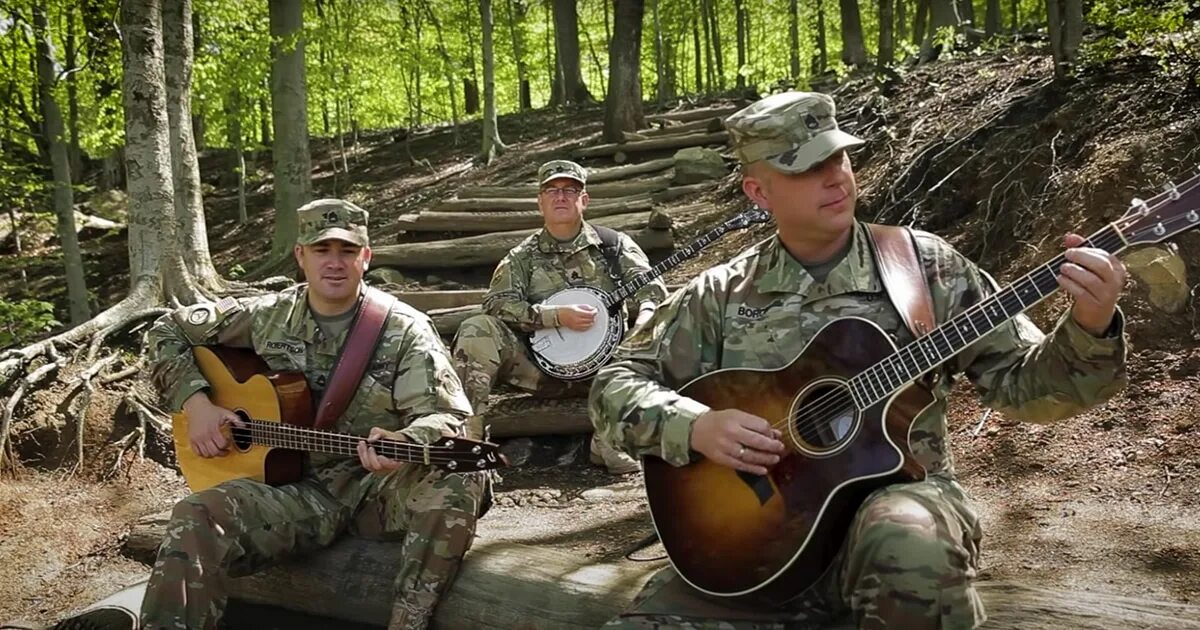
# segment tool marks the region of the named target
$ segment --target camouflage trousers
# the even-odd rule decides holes
[[[461,324],[452,343],[451,353],[456,370],[475,415],[468,422],[471,437],[482,437],[481,419],[487,410],[488,398],[495,384],[500,383],[548,397],[569,395],[575,393],[585,397],[591,383],[590,379],[574,382],[567,382],[545,375],[528,355],[527,342],[498,318],[483,314],[470,317]]]
[[[711,611],[714,603],[729,605],[728,600],[706,599],[670,571],[653,578],[624,616],[605,625],[606,630],[674,629],[679,630],[798,630],[812,628],[857,628],[861,630],[965,630],[979,627],[987,617],[973,584],[977,569],[981,533],[977,517],[958,483],[936,479],[928,481],[888,486],[873,493],[860,508],[846,540],[826,575],[792,602],[774,612],[752,611],[730,607],[716,619]],[[688,610],[710,610],[702,617],[687,614]],[[663,614],[668,609],[680,614]]]
[[[307,476],[299,482],[276,487],[246,479],[233,480],[191,495],[175,505],[149,581],[141,611],[143,628],[198,629],[216,628],[228,598],[225,578],[251,574],[280,560],[328,546],[344,533],[403,542],[402,563],[398,566],[389,629],[425,629],[429,624],[438,600],[453,581],[462,558],[472,543],[485,480],[479,474],[448,474],[423,466],[406,466],[386,475],[373,475],[358,467],[362,474],[331,488],[317,477]],[[359,466],[357,460],[348,460],[339,467]]]

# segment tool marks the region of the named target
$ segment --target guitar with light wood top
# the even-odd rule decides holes
[[[214,404],[238,414],[245,426],[230,426],[232,446],[226,455],[210,458],[201,457],[191,450],[188,439],[188,417],[182,412],[173,415],[173,432],[177,461],[190,489],[199,491],[233,479],[250,478],[276,486],[300,480],[304,452],[332,453],[357,458],[356,446],[366,437],[313,428],[315,415],[311,392],[302,372],[272,371],[263,360],[250,350],[218,346],[196,346],[192,351],[198,368],[211,385],[209,396]],[[383,438],[371,444],[378,454],[396,461],[440,467],[455,472],[481,471],[507,466],[497,444],[457,437],[444,437],[429,446]]]
[[[764,477],[740,472],[704,459],[677,468],[656,457],[644,458],[646,492],[655,528],[675,569],[692,586],[709,595],[777,605],[794,598],[824,575],[844,541],[855,514],[868,494],[888,484],[924,479],[926,472],[910,452],[909,435],[914,419],[935,400],[922,377],[976,341],[1057,290],[1057,276],[1066,259],[1060,255],[898,350],[886,333],[873,323],[859,318],[837,319],[824,326],[790,364],[778,369],[723,369],[699,376],[679,391],[715,409],[737,409],[769,420],[781,432],[786,451]],[[1147,201],[1135,200],[1126,215],[1087,238],[1086,245],[1114,254],[1134,245],[1155,243],[1200,226],[1200,175]]]

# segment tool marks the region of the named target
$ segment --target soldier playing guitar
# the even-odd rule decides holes
[[[988,334],[980,319],[954,319],[999,293],[990,277],[937,236],[900,231],[901,242],[919,262],[914,267],[934,322],[959,321],[957,341],[974,341],[957,349],[921,344],[909,356],[939,362],[922,371],[888,373],[857,381],[847,369],[877,342],[890,347],[935,337],[927,325],[913,325],[903,282],[881,279],[879,231],[855,220],[856,183],[846,151],[862,142],[838,128],[832,98],[822,94],[791,92],[766,97],[729,118],[730,142],[743,165],[743,192],[776,218],[778,233],[725,265],[708,270],[670,298],[596,376],[588,405],[598,433],[616,447],[643,458],[654,523],[677,571],[697,591],[732,602],[765,601],[792,619],[849,618],[859,628],[975,628],[986,616],[974,586],[981,534],[978,517],[956,477],[947,441],[946,398],[956,375],[966,374],[988,406],[1029,422],[1059,421],[1108,399],[1125,385],[1124,318],[1115,306],[1126,276],[1122,263],[1108,250],[1073,234],[1064,237],[1065,257],[1028,299],[991,306],[997,327]],[[1074,301],[1047,335],[1019,311],[1053,290],[1057,283]],[[875,479],[881,483],[848,498],[812,500],[824,483],[832,496],[849,487],[854,470],[897,456]],[[829,349],[829,377],[777,388],[787,370],[812,368],[803,353]],[[921,382],[928,398],[888,397],[889,384]],[[885,448],[859,451],[853,442],[874,431]],[[891,433],[893,415],[911,411],[907,432]],[[809,513],[821,526],[801,531],[790,518]],[[829,462],[849,468],[845,484],[830,479]],[[831,549],[800,561],[797,547]],[[831,517],[839,500],[848,515],[842,522]],[[659,619],[654,627],[671,627],[672,619]],[[704,389],[709,375],[718,387]],[[720,380],[727,369],[737,378]]]

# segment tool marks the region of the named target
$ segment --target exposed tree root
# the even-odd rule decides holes
[[[127,453],[136,449],[136,461],[144,460],[146,441],[151,429],[166,437],[171,434],[171,425],[166,418],[167,414],[158,409],[153,405],[142,400],[136,392],[128,392],[122,400],[123,404],[134,413],[138,420],[137,427],[114,443],[118,448],[112,467],[105,476],[110,478],[116,475]],[[131,467],[134,460],[130,460]]]
[[[50,361],[35,370],[20,380],[14,392],[5,403],[0,421],[0,470],[4,465],[5,459],[11,460],[11,449],[8,437],[14,413],[21,400],[29,388],[39,383],[53,373],[59,370],[69,361],[69,357],[61,356],[53,344],[47,343],[43,351]]]
[[[77,377],[75,387],[83,389],[76,410],[73,414],[76,420],[76,432],[75,436],[76,448],[76,462],[73,471],[77,471],[82,468],[84,460],[84,429],[86,425],[87,412],[94,390],[93,378],[104,369],[119,359],[119,355],[114,353],[97,362],[92,363],[94,360],[90,351],[88,361],[92,364]],[[93,348],[98,347],[98,343],[94,342]]]

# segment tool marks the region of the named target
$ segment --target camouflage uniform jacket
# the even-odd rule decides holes
[[[612,444],[635,455],[656,455],[677,466],[687,463],[693,455],[689,448],[692,422],[709,408],[674,391],[701,375],[720,368],[779,368],[789,364],[824,325],[837,318],[856,316],[874,322],[899,345],[913,340],[880,283],[865,227],[858,224],[847,255],[820,284],[783,247],[777,236],[755,245],[730,262],[704,272],[662,305],[653,319],[628,338],[613,362],[598,374],[590,394],[590,413],[598,431]],[[1086,332],[1066,313],[1047,337],[1025,315],[1018,315],[935,369],[933,389],[936,399],[915,421],[910,436],[912,451],[929,473],[953,478],[953,463],[947,444],[946,399],[956,374],[963,373],[974,383],[985,405],[1024,420],[1043,423],[1068,417],[1110,397],[1125,385],[1123,317],[1118,311],[1109,335],[1099,339]],[[918,249],[931,290],[937,324],[945,322],[996,290],[993,280],[936,235],[917,232]]]
[[[197,367],[189,350],[194,345],[216,344],[253,349],[272,369],[303,372],[312,391],[314,406],[325,388],[329,374],[348,333],[348,326],[335,338],[325,338],[307,305],[305,284],[275,294],[241,301],[228,298],[218,303],[188,306],[160,319],[146,334],[152,365],[151,379],[175,411],[194,393],[210,386]],[[398,301],[391,310],[379,343],[355,395],[332,430],[366,436],[373,426],[399,431],[416,443],[431,443],[444,433],[460,433],[464,419],[471,411],[445,347],[426,315]],[[312,453],[308,461],[319,477],[338,486],[365,472],[356,458]]]
[[[609,292],[616,287],[609,274],[607,261],[601,250],[601,239],[593,227],[584,221],[580,234],[570,241],[560,242],[544,229],[530,236],[511,250],[496,268],[483,303],[483,312],[498,318],[516,331],[527,332],[557,326],[555,308],[542,308],[539,303],[559,291],[572,286],[588,286]],[[648,258],[636,243],[624,233],[619,233],[621,248],[619,263],[623,282],[651,269]],[[647,284],[623,304],[628,314],[633,315],[643,301],[650,301],[658,305],[667,295],[665,286],[660,279]]]

